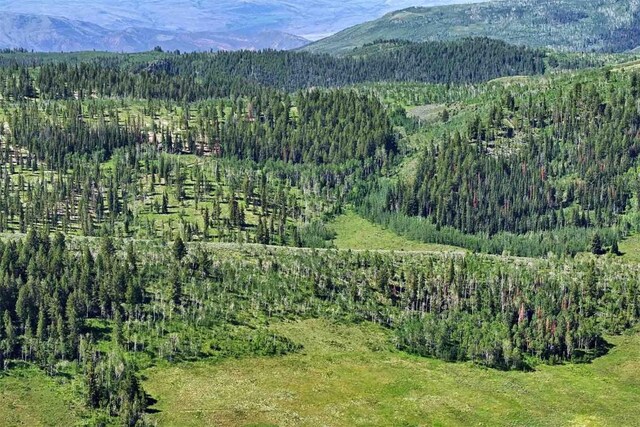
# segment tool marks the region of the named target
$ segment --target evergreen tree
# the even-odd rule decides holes
[[[611,247],[610,252],[615,255],[620,257],[621,253],[619,249],[617,240],[614,240]]]
[[[592,240],[591,247],[591,252],[595,255],[601,255],[604,253],[602,243],[601,237],[600,237],[599,233],[595,233]]]
[[[172,247],[172,253],[174,257],[177,261],[182,261],[182,260],[187,254],[187,249],[181,237],[179,235],[175,240]]]
[[[5,360],[10,358],[14,355],[15,349],[16,344],[17,344],[15,332],[12,319],[10,314],[8,310],[5,310],[3,317],[3,324],[4,332],[2,341],[2,345],[0,351],[2,353]]]

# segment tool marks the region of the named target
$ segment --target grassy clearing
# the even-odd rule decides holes
[[[343,326],[317,320],[275,325],[273,329],[306,346],[301,353],[279,358],[262,358],[231,360],[216,364],[204,362],[157,367],[147,371],[146,388],[158,402],[155,407],[159,412],[151,417],[160,425],[190,426],[209,425],[309,425],[353,426],[360,425],[510,425],[544,426],[549,425],[615,426],[635,425],[640,407],[640,335],[611,338],[615,346],[609,354],[590,364],[559,366],[539,366],[535,372],[503,372],[484,369],[468,364],[454,364],[411,356],[393,350],[385,331],[371,325]]]
[[[640,67],[640,60],[631,60],[633,61],[625,62],[616,65],[611,68],[615,71],[625,71],[634,70]]]
[[[623,260],[630,262],[640,263],[640,234],[637,234],[619,242],[619,248],[623,254]]]
[[[431,123],[436,122],[440,120],[443,112],[446,108],[446,106],[441,104],[433,104],[415,107],[408,109],[407,116],[419,119],[427,123]]]
[[[335,246],[339,249],[368,250],[414,251],[434,251],[441,252],[462,251],[462,249],[449,246],[433,244],[427,244],[409,240],[369,221],[361,217],[352,211],[348,212],[340,216],[331,224],[331,228],[336,232]]]
[[[80,421],[77,403],[73,401],[74,385],[69,379],[62,377],[52,378],[46,375],[38,368],[17,368],[0,374],[0,426],[71,426],[76,424]]]

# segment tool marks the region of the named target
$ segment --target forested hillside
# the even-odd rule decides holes
[[[414,7],[390,13],[377,20],[352,27],[303,48],[309,52],[339,54],[346,54],[354,48],[382,39],[400,39],[418,42],[442,40],[453,40],[468,37],[491,37],[519,45],[534,47],[548,47],[564,51],[577,51],[622,52],[634,49],[640,45],[639,21],[640,9],[636,1],[632,0],[547,0],[539,1],[517,0],[500,0],[472,4],[452,5],[424,8]]]
[[[553,54],[483,38],[441,43],[375,42],[345,58],[296,52],[242,52],[186,55],[158,52],[139,55],[2,53],[0,66],[0,392],[0,412],[11,412],[10,424],[46,418],[47,411],[60,413],[59,390],[70,418],[89,425],[180,425],[195,412],[204,413],[201,424],[273,422],[276,412],[202,411],[202,398],[223,402],[231,395],[222,390],[189,401],[196,409],[183,410],[165,406],[182,398],[188,374],[171,379],[169,373],[195,364],[208,372],[239,359],[243,366],[294,363],[326,379],[362,376],[351,352],[334,357],[333,346],[352,347],[321,337],[341,330],[378,332],[364,338],[362,357],[399,358],[408,370],[431,357],[491,375],[528,375],[543,365],[584,363],[611,356],[615,335],[636,331],[640,314],[639,272],[629,237],[640,231],[640,112],[640,79],[636,62],[597,68],[620,57]],[[305,396],[240,380],[247,371],[231,369],[225,384],[252,384],[255,393],[267,393],[296,412]],[[425,391],[390,382],[396,397],[381,397],[379,383],[367,397],[414,407]],[[283,425],[314,424],[319,414],[310,412],[275,420]],[[317,372],[296,361],[329,358],[333,371]],[[20,390],[16,376],[49,385],[38,392]],[[610,385],[609,395],[635,399],[638,390]],[[326,325],[304,339],[292,332],[307,325]],[[366,406],[362,419],[370,420],[380,409]],[[28,404],[18,407],[8,396],[24,395]],[[367,230],[382,230],[376,247]],[[350,239],[336,235],[351,227]],[[313,391],[314,400],[331,393]]]
[[[484,38],[447,43],[396,43],[396,48],[361,57],[339,59],[328,55],[313,55],[301,52],[271,51],[253,52],[247,51],[198,54],[156,54],[155,62],[140,55],[121,56],[88,54],[76,64],[56,59],[57,55],[33,56],[28,54],[8,55],[1,59],[6,63],[3,80],[11,79],[5,86],[6,96],[34,97],[33,85],[37,86],[40,97],[50,99],[91,96],[94,92],[102,96],[124,96],[147,99],[194,100],[232,96],[253,96],[264,85],[278,90],[291,91],[314,87],[340,87],[364,82],[387,81],[411,81],[433,83],[466,83],[479,82],[505,76],[543,74],[545,70],[545,52],[512,46],[502,42]],[[41,65],[36,81],[31,83],[28,68]]]
[[[383,222],[392,220],[389,215],[431,218],[430,223],[405,227],[424,230],[425,234],[440,235],[439,243],[456,244],[481,249],[480,243],[471,239],[466,244],[453,233],[441,231],[450,228],[471,235],[495,236],[497,240],[527,233],[540,233],[542,247],[540,251],[528,252],[523,246],[518,253],[542,255],[549,251],[581,251],[590,237],[580,230],[603,229],[605,236],[613,226],[626,231],[634,226],[622,215],[637,210],[638,190],[637,166],[639,119],[636,105],[640,91],[638,75],[606,71],[556,79],[551,82],[536,81],[496,88],[461,121],[449,126],[419,153],[415,173],[404,181],[369,184],[362,190],[362,212]],[[559,249],[566,243],[573,246]]]

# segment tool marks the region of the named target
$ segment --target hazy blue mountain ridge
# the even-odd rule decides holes
[[[291,49],[300,47],[309,42],[303,38],[276,31],[269,31],[241,34],[205,32],[186,32],[140,27],[135,27],[119,30],[111,30],[91,23],[63,18],[37,15],[17,14],[5,14],[0,15],[0,46],[4,48],[23,48],[42,52],[58,51],[101,50],[131,52],[148,51],[159,45],[166,50],[198,51],[277,48],[278,49]]]
[[[0,47],[22,47],[27,49],[48,51],[90,49],[118,51],[132,51],[147,50],[157,45],[173,50],[260,49],[264,48],[291,49],[307,44],[305,38],[318,39],[353,25],[374,19],[392,10],[412,5],[433,5],[478,0],[344,0],[340,2],[333,0],[149,0],[124,1],[120,0],[0,0]]]

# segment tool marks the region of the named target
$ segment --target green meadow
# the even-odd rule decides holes
[[[614,347],[609,354],[589,364],[554,366],[538,365],[533,372],[505,372],[483,368],[467,363],[451,364],[437,360],[412,356],[396,351],[385,330],[370,324],[348,326],[317,320],[299,322],[273,325],[274,330],[304,345],[300,353],[287,356],[228,360],[220,363],[199,362],[156,367],[144,372],[146,389],[159,402],[151,408],[156,411],[151,417],[159,425],[203,426],[261,425],[296,426],[444,425],[527,426],[636,426],[640,401],[640,336],[636,334],[609,338]]]

